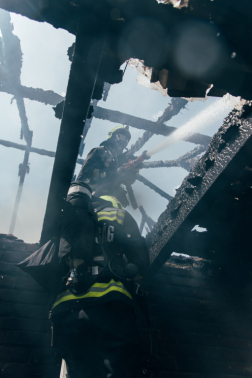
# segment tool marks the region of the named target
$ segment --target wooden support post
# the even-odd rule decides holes
[[[83,128],[87,115],[94,87],[95,80],[99,65],[103,48],[106,31],[101,29],[98,17],[93,14],[92,26],[87,18],[90,14],[80,16],[76,38],[75,50],[69,78],[66,97],[56,153],[46,209],[41,238],[41,244],[47,242],[51,237],[59,235],[60,229],[60,222],[63,206],[74,171],[83,132]]]

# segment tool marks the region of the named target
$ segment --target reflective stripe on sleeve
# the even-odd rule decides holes
[[[76,192],[80,192],[86,194],[91,198],[91,193],[88,189],[84,187],[79,185],[74,185],[76,186],[71,187],[68,192],[68,196],[69,195]]]
[[[76,300],[86,298],[96,298],[104,296],[110,292],[116,291],[121,293],[125,295],[129,298],[132,299],[132,297],[125,287],[120,281],[116,282],[112,279],[109,283],[99,283],[97,282],[92,285],[85,294],[75,295],[69,290],[68,290],[64,292],[59,295],[58,296],[55,303],[54,302],[53,308],[54,308],[61,303],[70,300]]]

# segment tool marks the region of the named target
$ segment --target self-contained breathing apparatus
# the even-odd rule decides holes
[[[51,294],[65,290],[67,288],[76,294],[85,292],[97,279],[101,274],[112,273],[116,278],[125,279],[132,279],[137,273],[138,269],[135,264],[127,263],[121,253],[112,256],[108,256],[103,247],[101,237],[99,233],[97,214],[109,205],[107,202],[101,203],[98,201],[94,208],[92,201],[91,188],[86,184],[81,181],[74,181],[70,187],[65,204],[61,222],[61,229],[60,240],[53,239],[49,241],[28,257],[17,265],[21,269],[32,276],[38,284]]]
[[[103,246],[103,242],[99,231],[97,214],[109,206],[106,201],[96,203],[94,208],[91,199],[91,190],[88,185],[82,182],[73,182],[70,188],[67,196],[65,209],[63,214],[61,235],[59,249],[59,254],[60,268],[63,286],[67,287],[74,294],[79,294],[85,292],[89,287],[93,285],[97,278],[109,273],[116,278],[123,279],[133,279],[138,273],[137,265],[127,262],[125,257],[120,252],[113,256],[108,256]]]

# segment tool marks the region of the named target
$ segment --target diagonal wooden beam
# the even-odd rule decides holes
[[[167,126],[162,123],[158,124],[154,122],[130,115],[122,113],[118,111],[114,111],[112,110],[106,109],[96,106],[94,110],[92,115],[96,118],[109,121],[115,123],[128,125],[140,129],[145,130],[154,134],[162,135],[167,136],[173,132],[178,129],[171,126]],[[211,139],[209,136],[204,135],[197,133],[191,135],[184,138],[183,140],[193,143],[208,146]]]

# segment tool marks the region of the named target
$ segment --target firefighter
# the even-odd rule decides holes
[[[123,209],[122,205],[116,197],[115,188],[110,190],[115,196],[109,195],[99,197],[93,197],[93,204],[98,222],[97,236],[94,244],[93,261],[88,274],[93,278],[93,283],[83,291],[81,283],[75,284],[68,280],[65,289],[57,297],[52,309],[52,320],[58,331],[58,339],[57,344],[63,358],[66,362],[67,368],[67,373],[70,378],[132,378],[138,376],[139,366],[139,339],[135,319],[134,306],[135,280],[143,275],[149,264],[149,257],[145,241],[141,236],[135,221],[129,213]],[[77,280],[81,279],[77,267]]]
[[[137,172],[131,172],[126,175],[121,175],[119,178],[116,170],[130,159],[134,158],[134,155],[126,157],[123,152],[132,137],[130,133],[124,126],[117,126],[110,131],[108,135],[107,140],[102,142],[99,147],[92,149],[87,156],[82,166],[77,179],[82,181],[90,186],[94,192],[100,185],[113,181],[114,183],[120,185],[123,181],[131,184],[135,181]]]

